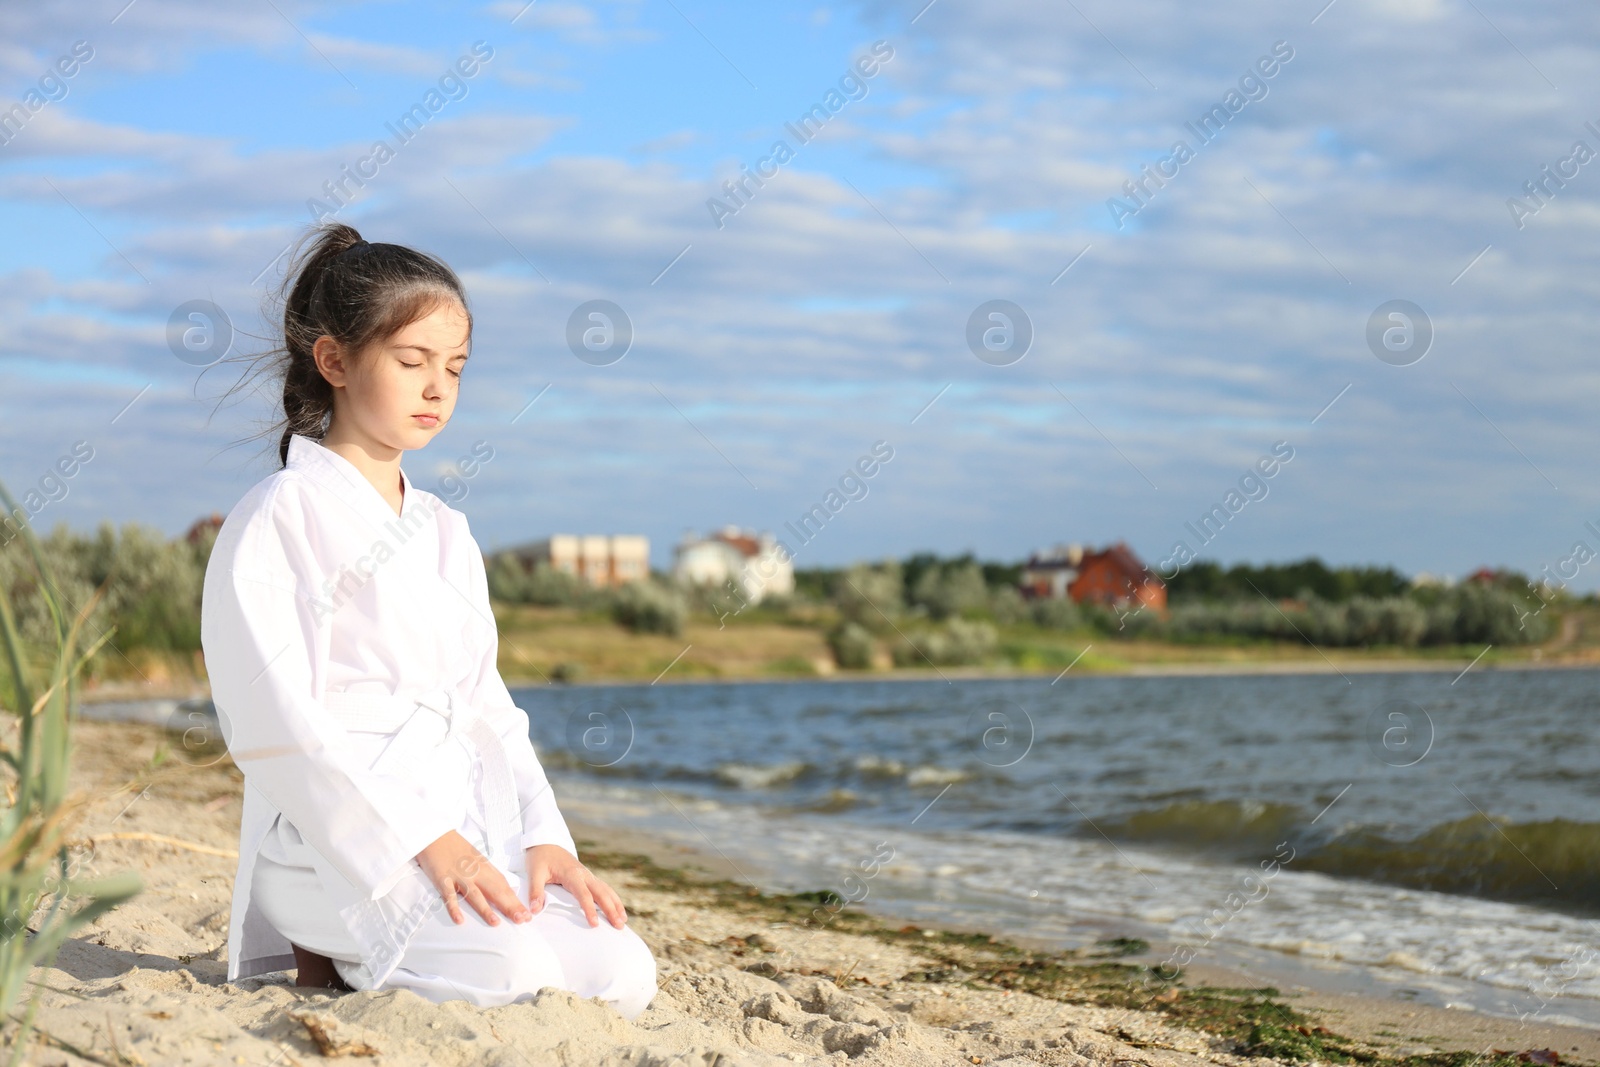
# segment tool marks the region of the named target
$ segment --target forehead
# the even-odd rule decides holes
[[[470,321],[465,311],[458,303],[451,302],[434,306],[422,317],[403,327],[390,338],[389,345],[396,346],[416,345],[440,351],[451,351],[465,348],[470,340]]]

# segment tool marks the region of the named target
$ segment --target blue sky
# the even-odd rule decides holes
[[[0,480],[20,494],[83,439],[96,455],[36,517],[40,525],[141,521],[175,536],[201,515],[226,511],[276,463],[262,441],[232,447],[274,417],[270,391],[218,406],[238,366],[191,367],[166,347],[167,318],[187,300],[213,300],[238,328],[233,355],[259,350],[274,258],[313,218],[306,204],[481,41],[492,56],[337,216],[369,237],[437,252],[464,276],[478,321],[473,360],[453,423],[405,468],[424,486],[480,439],[496,452],[460,504],[486,550],[555,532],[646,532],[660,567],[683,531],[734,523],[782,532],[880,439],[895,457],[797,558],[805,566],[929,550],[1012,560],[1055,542],[1126,540],[1153,564],[1279,440],[1296,450],[1274,479],[1199,555],[1229,562],[1305,557],[1459,575],[1485,563],[1534,571],[1567,555],[1600,512],[1593,470],[1599,160],[1581,166],[1518,226],[1506,202],[1583,142],[1600,153],[1595,9],[1572,1],[1522,7],[1503,0],[1346,0],[1197,7],[1166,0],[735,5],[694,0],[464,5],[271,3],[224,10],[189,0],[113,0],[0,11],[0,107],[12,107],[82,40],[94,53],[0,149],[1,368],[11,405],[0,442]],[[593,298],[621,305],[636,328],[631,351],[607,367],[580,362],[565,346],[567,316]],[[1436,334],[1423,359],[1396,367],[1368,349],[1368,318],[1392,299],[1419,305]],[[996,366],[968,349],[968,317],[997,298],[1022,307],[1035,337],[1022,359]],[[786,130],[880,40],[893,54],[805,145]],[[719,228],[706,202],[782,137],[794,156]],[[1291,53],[1209,145],[1187,130],[1275,49]],[[1107,204],[1182,137],[1195,151],[1121,228]],[[1594,564],[1573,585],[1600,587]]]

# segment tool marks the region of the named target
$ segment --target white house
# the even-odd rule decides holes
[[[1077,580],[1084,555],[1082,546],[1076,543],[1057,545],[1050,549],[1034,552],[1023,568],[1019,584],[1024,595],[1036,598],[1068,599],[1068,586]]]
[[[702,538],[689,531],[675,550],[674,576],[680,582],[693,585],[726,585],[731,581],[747,602],[753,604],[768,596],[792,594],[795,586],[792,560],[769,531],[758,533],[730,525]]]

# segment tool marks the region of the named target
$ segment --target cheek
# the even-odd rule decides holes
[[[397,366],[393,371],[382,371],[376,374],[365,383],[365,395],[362,402],[386,415],[408,415],[419,406],[415,380],[408,380],[405,368]]]

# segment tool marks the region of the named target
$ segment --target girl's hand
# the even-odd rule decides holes
[[[518,899],[505,878],[484,856],[456,831],[448,831],[425,848],[415,858],[439,892],[454,923],[460,924],[465,920],[458,901],[463,896],[490,926],[499,925],[500,919],[493,908],[498,909],[516,923],[531,921],[532,914]]]
[[[591,926],[598,926],[596,904],[615,928],[624,927],[627,917],[619,896],[607,883],[597,877],[574,856],[559,845],[544,844],[527,848],[525,852],[529,882],[529,902],[535,910],[542,910],[544,905],[544,887],[546,883],[558,884],[567,889],[582,906]]]

